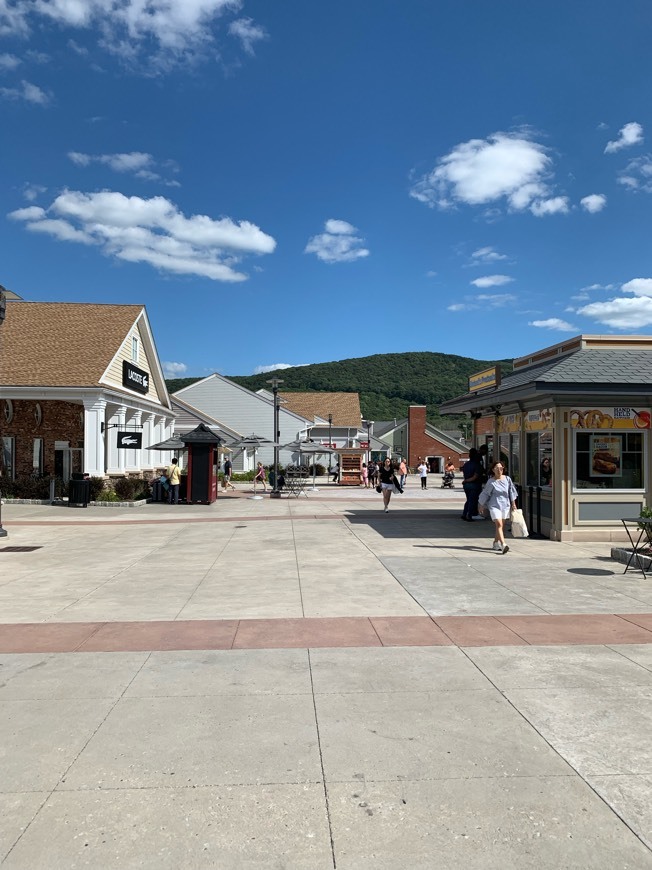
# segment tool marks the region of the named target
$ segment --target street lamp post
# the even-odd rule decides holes
[[[0,289],[0,345],[1,343],[1,339],[2,327],[5,319],[6,309],[6,296],[2,289]],[[2,492],[0,487],[0,539],[8,536],[7,531],[2,526]],[[4,444],[0,442],[0,449],[4,450]],[[4,456],[3,458],[3,465],[4,463]]]
[[[368,444],[368,451],[367,466],[371,461],[371,429],[374,421],[368,420],[367,419],[366,424],[368,434],[367,438]]]
[[[331,412],[328,416],[329,430],[329,447],[331,448],[333,447],[332,440],[332,423],[333,417]],[[328,468],[329,478],[332,473],[331,471],[332,461],[332,455],[333,454],[329,453],[329,466]]]
[[[281,498],[281,493],[278,487],[278,471],[279,441],[280,437],[279,426],[279,413],[278,390],[278,385],[284,381],[276,377],[271,378],[266,382],[272,385],[273,398],[274,442],[274,486],[270,494],[270,498]]]

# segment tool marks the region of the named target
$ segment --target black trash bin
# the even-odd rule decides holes
[[[160,480],[156,480],[152,486],[152,502],[162,502],[166,500],[167,496],[163,485]]]
[[[72,507],[87,507],[90,500],[90,480],[71,479],[69,483],[69,488],[68,505]]]

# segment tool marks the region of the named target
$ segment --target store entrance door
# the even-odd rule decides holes
[[[55,447],[54,460],[54,471],[55,477],[61,478],[65,484],[69,482],[73,474],[83,472],[83,448],[71,448],[67,446],[65,447]]]

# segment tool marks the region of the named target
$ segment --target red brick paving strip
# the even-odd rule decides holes
[[[348,617],[281,619],[146,621],[94,623],[22,623],[0,624],[0,653],[29,653],[253,649],[340,647],[423,646],[455,645],[460,646],[488,646],[652,643],[652,614],[615,615],[605,614],[478,617],[474,616],[426,617]]]
[[[533,616],[504,616],[498,617],[501,622],[519,635],[530,644],[611,644],[648,643],[652,641],[652,632],[616,615],[602,614],[572,614],[567,615]]]
[[[497,618],[489,616],[452,617],[433,617],[436,623],[451,640],[455,645],[463,647],[527,645],[527,641],[501,623]]]

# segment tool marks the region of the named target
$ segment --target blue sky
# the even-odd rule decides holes
[[[488,359],[523,354],[577,333],[649,333],[652,326],[651,208],[652,204],[652,11],[648,0],[484,3],[477,0],[328,0],[149,0],[0,0],[0,228],[0,283],[31,300],[146,303],[162,359],[170,375],[237,374],[378,353],[430,350]]]

